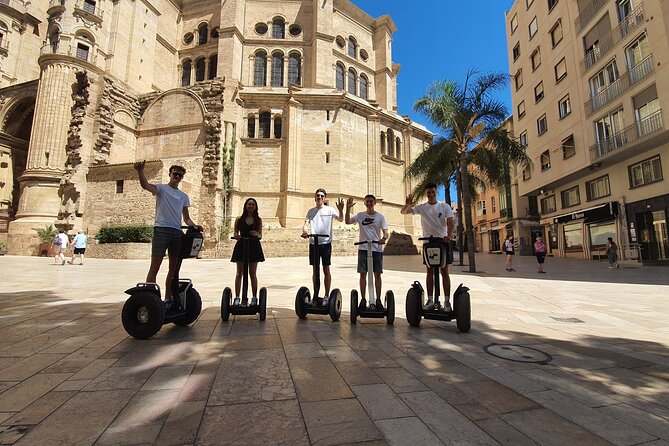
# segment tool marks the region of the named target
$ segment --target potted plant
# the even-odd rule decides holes
[[[7,251],[7,246],[5,242],[0,241],[0,255],[5,255]]]
[[[54,238],[58,233],[58,230],[52,225],[47,225],[43,228],[33,228],[37,233],[37,234],[40,239],[40,243],[38,251],[39,256],[51,256],[51,245]]]

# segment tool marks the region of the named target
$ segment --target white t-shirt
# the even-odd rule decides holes
[[[310,224],[311,230],[311,234],[328,234],[328,237],[319,238],[319,245],[331,243],[332,239],[333,219],[339,217],[338,210],[330,206],[324,205],[319,209],[315,207],[310,209],[307,214],[306,219]],[[313,244],[314,238],[310,238],[310,243]]]
[[[87,237],[86,235],[82,233],[78,233],[74,238],[73,243],[75,248],[84,248],[86,247]]]
[[[378,241],[382,236],[382,231],[388,229],[388,225],[384,216],[378,212],[371,215],[365,211],[357,214],[352,217],[350,220],[359,224],[360,232],[359,241],[364,241],[371,240]],[[378,252],[382,252],[382,245],[376,244],[372,244],[372,250]],[[367,244],[359,245],[359,250],[367,250]]]
[[[447,222],[447,218],[453,218],[454,216],[452,209],[449,205],[444,202],[438,202],[432,206],[428,202],[417,205],[411,209],[412,213],[421,216],[422,236],[426,237],[430,236],[442,238],[448,235]]]
[[[59,244],[60,249],[64,249],[63,250],[67,248],[69,241],[69,240],[68,236],[64,233],[61,233],[57,234],[57,236],[60,240],[60,246]]]
[[[177,229],[181,229],[183,207],[190,207],[189,197],[183,191],[173,188],[166,184],[156,184],[157,189],[156,198],[155,227],[164,227]]]

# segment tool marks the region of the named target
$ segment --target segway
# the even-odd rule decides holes
[[[467,333],[471,327],[471,311],[469,289],[462,284],[458,286],[453,296],[453,310],[446,310],[440,305],[439,300],[441,284],[440,279],[440,271],[447,263],[447,255],[441,238],[431,236],[418,239],[429,241],[423,247],[423,256],[427,265],[432,269],[434,276],[434,308],[424,308],[424,289],[417,280],[413,283],[406,296],[406,317],[409,324],[415,327],[419,326],[422,318],[449,321],[455,319],[459,330]]]
[[[316,279],[313,300],[311,298],[310,292],[308,287],[304,286],[299,289],[296,296],[295,305],[295,311],[297,316],[301,319],[305,319],[308,314],[314,314],[329,315],[332,321],[335,322],[340,318],[342,305],[342,299],[340,290],[335,288],[331,291],[329,296],[324,299],[318,296],[320,289],[320,260],[319,255],[320,246],[318,242],[319,238],[326,237],[330,235],[316,234],[311,234],[308,236],[315,239],[312,245],[314,262],[313,269]]]
[[[249,305],[248,302],[249,262],[248,258],[249,246],[249,241],[258,237],[242,237],[243,257],[243,267],[242,290],[241,303],[238,305],[232,305],[232,291],[230,287],[225,288],[222,295],[221,306],[221,320],[225,322],[229,320],[230,314],[235,315],[252,315],[259,314],[259,320],[263,322],[266,318],[267,290],[264,286],[259,290],[258,303]]]
[[[134,287],[124,291],[131,296],[126,300],[122,310],[122,324],[127,333],[137,339],[148,339],[157,333],[164,324],[171,323],[180,326],[186,326],[194,322],[200,314],[202,306],[200,294],[193,288],[191,279],[180,279],[179,274],[183,259],[196,257],[202,248],[203,238],[199,227],[182,226],[181,229],[187,229],[180,247],[178,259],[170,285],[172,292],[173,299],[167,303],[162,300],[160,286],[156,283],[139,283]]]
[[[355,243],[353,245],[358,245],[367,244],[367,294],[369,299],[370,305],[366,305],[358,306],[358,292],[355,288],[351,291],[350,306],[350,320],[351,324],[357,324],[357,317],[374,318],[386,318],[387,325],[393,325],[395,317],[395,306],[394,295],[392,291],[388,290],[385,295],[385,306],[381,305],[380,297],[375,298],[375,290],[373,266],[373,255],[372,250],[373,244],[378,244],[378,241],[367,240]],[[370,303],[375,301],[375,305]]]

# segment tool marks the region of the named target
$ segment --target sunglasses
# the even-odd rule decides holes
[[[184,175],[184,173],[180,172],[172,172],[172,175],[178,177],[183,177]]]

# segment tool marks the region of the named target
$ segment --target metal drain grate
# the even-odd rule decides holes
[[[571,323],[583,323],[585,322],[577,318],[564,318],[549,316],[553,319],[558,322]]]

